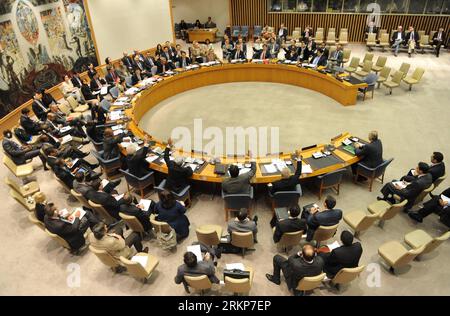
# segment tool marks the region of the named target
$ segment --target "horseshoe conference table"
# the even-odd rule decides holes
[[[163,77],[163,80],[143,90],[135,95],[130,102],[132,107],[124,111],[129,120],[128,128],[134,135],[141,139],[148,134],[139,127],[139,122],[144,114],[162,101],[179,93],[201,87],[216,84],[235,82],[269,82],[289,84],[314,90],[330,97],[344,105],[350,105],[356,103],[357,90],[362,85],[353,85],[347,82],[342,82],[329,75],[313,70],[301,68],[291,65],[259,64],[226,64],[181,72],[169,77]],[[303,174],[301,178],[313,177],[343,168],[358,162],[360,158],[342,148],[342,142],[354,135],[346,132],[335,137],[323,144],[318,144],[310,148],[300,151],[304,159],[304,164],[311,165],[312,173]],[[275,158],[278,162],[285,163],[294,172],[291,153],[280,154],[256,158],[257,170],[253,183],[269,183],[280,179],[281,175],[279,171],[271,172],[264,166],[273,163]],[[191,179],[202,181],[220,183],[225,177],[214,173],[215,166],[209,162],[212,157],[206,155],[176,150],[179,155],[197,160],[203,160],[204,164],[198,165]],[[151,150],[157,149],[153,158],[159,153],[159,158],[149,162],[152,169],[167,174],[167,168],[160,154],[166,145],[160,141],[152,139],[155,143]],[[250,161],[249,157],[235,157],[221,157],[221,163],[227,165],[235,163],[245,163]],[[317,159],[312,157],[314,153],[325,151],[327,145],[332,145],[336,148],[329,156]]]

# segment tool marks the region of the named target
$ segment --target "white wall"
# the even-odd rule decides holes
[[[213,20],[217,25],[221,33],[229,23],[229,0],[172,0],[172,7],[174,22],[179,23],[183,19],[187,22],[194,23],[198,18],[202,24],[206,22],[208,17],[211,16]]]
[[[170,5],[169,0],[87,0],[96,41],[100,57],[100,62],[103,63],[106,57],[110,57],[114,59],[121,57],[124,51],[130,52],[135,49],[142,50],[154,47],[159,43],[162,43],[168,40],[173,41],[173,27],[170,12]]]

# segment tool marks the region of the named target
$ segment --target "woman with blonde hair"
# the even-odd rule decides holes
[[[34,212],[36,217],[39,221],[43,223],[44,222],[45,212],[45,207],[47,204],[47,202],[45,194],[42,192],[38,192],[33,195],[33,198],[35,202],[35,210]]]

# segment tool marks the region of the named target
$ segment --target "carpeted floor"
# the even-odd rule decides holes
[[[410,59],[404,54],[396,58],[387,53],[375,52],[375,56],[389,55],[388,65],[398,69],[401,62],[410,62],[413,70],[417,65],[427,69],[421,84],[408,93],[406,86],[395,90],[393,96],[387,96],[384,89],[377,90],[373,100],[361,101],[354,107],[345,108],[325,96],[303,89],[276,84],[254,83],[218,85],[195,90],[175,96],[165,101],[143,119],[142,126],[158,138],[166,139],[174,127],[181,126],[191,127],[194,118],[202,118],[205,126],[280,126],[280,150],[286,151],[315,143],[322,143],[345,130],[365,138],[369,130],[378,130],[384,146],[384,158],[396,158],[385,174],[387,179],[399,178],[419,161],[428,161],[432,151],[443,151],[449,166],[450,148],[449,139],[450,95],[448,84],[450,67],[449,54],[445,53],[438,59],[431,55],[416,55]],[[207,190],[197,190],[193,198],[193,207],[186,212],[191,222],[190,235],[173,253],[158,249],[155,239],[144,242],[160,260],[157,271],[145,285],[126,274],[115,275],[89,251],[78,257],[72,256],[62,249],[43,232],[28,221],[28,214],[16,201],[9,197],[6,185],[1,185],[0,192],[4,198],[5,208],[0,214],[0,250],[4,255],[0,270],[0,294],[30,295],[185,295],[183,287],[174,283],[173,279],[187,246],[196,240],[195,228],[203,224],[219,224],[225,229],[223,202],[217,193],[212,200]],[[386,241],[395,240],[402,241],[405,234],[420,227],[435,237],[447,230],[433,214],[421,224],[414,224],[405,214],[400,214],[381,228],[375,225],[359,237],[364,250],[361,262],[369,268],[355,281],[338,293],[325,287],[315,290],[316,295],[449,295],[450,291],[446,266],[450,260],[450,242],[446,242],[437,250],[393,275],[386,270],[376,250]],[[272,256],[278,252],[272,240],[269,223],[271,214],[261,189],[255,206],[256,214],[260,217],[258,240],[254,251],[243,257],[236,255],[223,255],[218,267],[218,275],[223,279],[222,271],[226,263],[241,262],[254,268],[255,276],[250,295],[289,295],[286,285],[277,286],[267,281],[264,275],[272,270]],[[347,213],[356,210],[365,211],[368,204],[376,200],[381,184],[376,182],[373,193],[363,186],[353,184],[348,174],[342,184],[337,206]],[[51,174],[40,169],[35,174],[43,191],[61,208],[76,206],[76,202],[65,193]],[[314,191],[304,186],[304,195],[300,201],[301,205],[318,201]],[[352,45],[352,56],[364,57],[364,46]],[[220,286],[215,286],[212,295],[227,295]],[[450,180],[446,180],[437,191],[441,191],[449,186]],[[349,227],[342,221],[337,235]],[[80,286],[73,282],[78,270],[80,274]],[[4,166],[0,171],[3,177],[10,173]],[[126,191],[126,185],[122,182],[119,192]],[[95,161],[90,155],[87,160]]]

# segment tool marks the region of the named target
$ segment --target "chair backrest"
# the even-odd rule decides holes
[[[249,293],[251,289],[251,285],[250,278],[244,278],[240,279],[232,278],[228,276],[225,276],[224,281],[226,290],[235,293]]]
[[[375,177],[380,177],[385,171],[388,166],[393,160],[393,158],[386,160],[375,169]]]
[[[254,28],[254,34],[255,36],[259,36],[261,34],[262,30],[262,26],[258,25],[255,25]]]
[[[330,46],[329,53],[330,58],[332,55],[333,57],[334,52],[336,51],[337,47],[333,45],[334,46]]]
[[[368,33],[367,43],[375,43],[376,39],[376,34],[372,33],[370,33],[369,35]]]
[[[288,247],[293,246],[299,245],[302,238],[304,232],[302,231],[298,231],[294,232],[289,232],[283,233],[283,234],[279,242],[280,245]]]
[[[71,109],[69,108],[67,103],[62,103],[58,104],[58,106],[59,110],[65,114],[66,115],[70,115],[71,113]]]
[[[118,170],[125,176],[126,181],[130,186],[135,187],[139,185],[139,178],[134,175],[130,173],[129,174],[129,169],[125,170],[121,169]]]
[[[434,188],[434,184],[431,184],[428,188],[424,189],[416,198],[414,202],[414,205],[421,203],[426,196],[431,192],[432,192]]]
[[[45,227],[44,223],[43,223],[37,219],[34,213],[32,211],[30,214],[29,212],[28,218],[30,221],[31,222],[37,226],[42,230],[45,231]]]
[[[315,41],[318,42],[323,41],[324,35],[323,36],[323,31],[317,31],[315,37]]]
[[[140,279],[146,279],[149,275],[143,266],[138,262],[126,259],[126,258],[122,256],[120,257],[120,261],[126,268],[128,273],[134,277]]]
[[[104,99],[100,102],[99,106],[105,110],[105,111],[109,111],[109,110],[111,106],[111,102],[105,98],[106,99]]]
[[[379,76],[379,77],[386,78],[384,79],[388,78],[391,71],[391,68],[389,67],[382,67],[384,68],[380,71]]]
[[[125,82],[128,87],[132,87],[133,86],[132,77],[133,76],[126,76],[125,78]]]
[[[70,96],[65,99],[67,100],[69,104],[73,111],[75,109],[80,105],[78,103],[73,96]]]
[[[399,71],[396,71],[393,76],[392,79],[392,81],[398,84],[400,84],[402,79],[404,75],[403,76],[403,72]]]
[[[385,33],[383,33],[381,34],[380,43],[383,44],[389,44],[389,34]]]
[[[318,178],[321,182],[323,186],[327,187],[329,186],[333,186],[341,183],[343,175],[347,172],[346,171],[345,169],[341,169],[334,171],[318,177]]]
[[[12,197],[23,206],[26,210],[30,212],[34,210],[35,208],[35,204],[34,200],[29,200],[25,198],[19,193],[15,190],[11,189],[9,192],[10,196]]]
[[[245,25],[243,26],[241,26],[242,33],[248,33],[249,27],[250,26]]]
[[[372,53],[366,53],[364,57],[363,62],[364,63],[367,61],[372,61],[374,56],[374,54]]]
[[[429,35],[422,35],[424,36],[420,36],[420,44],[423,45],[429,45]]]
[[[366,72],[371,72],[372,66],[373,66],[373,62],[371,61],[365,61],[363,66],[362,70]]]
[[[237,247],[242,248],[249,248],[253,247],[254,243],[254,237],[252,232],[232,232],[231,237],[231,244]]]
[[[349,283],[355,279],[364,271],[365,267],[365,265],[363,265],[358,267],[352,268],[344,268],[339,271],[332,280],[333,284],[345,284]]]
[[[393,204],[392,204],[390,208],[387,209],[384,213],[380,214],[379,213],[380,219],[381,220],[390,220],[403,210],[408,201],[406,199],[399,203]]]
[[[349,49],[344,49],[343,55],[343,59],[346,60],[348,60],[350,58],[351,54],[351,50]],[[359,65],[359,62],[358,63]]]
[[[435,180],[434,185],[435,190],[446,178],[446,174],[443,175],[443,176]]]
[[[348,33],[348,28],[341,28],[340,31],[340,33]]]
[[[379,217],[379,214],[375,214],[366,214],[362,220],[360,221],[355,229],[356,232],[364,231],[370,228],[373,224]]]
[[[185,275],[184,278],[187,284],[191,287],[197,290],[204,290],[209,289],[213,286],[212,285],[207,275],[195,276],[191,276]]]
[[[360,62],[360,58],[356,57],[354,57],[351,59],[350,66],[350,67],[355,68],[357,68],[358,67]]]
[[[8,169],[14,174],[16,175],[17,173],[17,166],[7,154],[5,153],[3,157],[3,162]]]
[[[102,205],[98,204],[95,203],[89,200],[88,203],[88,204],[100,218],[103,218],[107,223],[111,223],[116,222],[116,219],[110,215],[107,211]]]
[[[77,192],[73,189],[70,189],[70,193],[83,205],[87,207],[89,207],[90,206],[87,199],[81,194]]]
[[[408,63],[402,63],[399,69],[399,71],[403,73],[403,76],[406,76],[409,71],[411,65]]]
[[[450,238],[450,231],[447,231],[442,235],[433,239],[430,243],[426,245],[424,250],[423,253],[424,254],[428,253],[434,250],[438,247],[444,242]]]
[[[424,251],[425,247],[425,245],[415,249],[410,249],[395,262],[394,261],[393,268],[395,268],[402,267],[406,265],[410,262],[416,257]]]
[[[199,228],[197,228],[196,231],[197,239],[199,242],[208,246],[217,246],[220,242],[220,237],[214,229],[207,230]]]
[[[336,37],[335,31],[329,31],[327,36],[327,40],[335,41]]]
[[[156,232],[169,233],[172,229],[168,223],[159,221],[156,220],[156,217],[153,213],[150,217],[150,221]]]
[[[12,189],[18,192],[22,191],[20,190],[20,186],[13,180],[8,177],[5,177],[4,180],[7,185]]]
[[[129,228],[135,232],[142,233],[146,232],[145,231],[140,221],[134,216],[127,215],[123,213],[119,212],[119,216],[123,219]]]
[[[104,264],[109,267],[115,268],[116,267],[120,266],[120,264],[118,260],[116,259],[105,250],[98,249],[91,245],[90,244],[89,249],[90,251],[95,254],[98,259]]]
[[[339,42],[347,42],[348,40],[348,33],[341,30],[339,38]]]
[[[103,151],[98,152],[94,151],[92,151],[93,156],[97,159],[100,165],[105,169],[115,168],[119,168],[121,166],[120,157],[121,156],[117,156],[117,157],[112,159],[106,160],[103,157]]]
[[[301,35],[300,32],[301,31],[293,31],[292,36],[293,39],[299,39]]]
[[[294,31],[297,31],[301,33],[301,27],[296,27],[295,26]]]
[[[316,276],[310,277],[305,277],[300,280],[298,284],[296,289],[300,291],[309,291],[314,290],[314,289],[319,287],[326,276],[326,275],[327,274],[323,273],[321,274]]]
[[[328,32],[336,32],[336,28],[328,28]]]
[[[339,225],[340,224],[335,224],[337,225],[329,226],[319,226],[316,230],[314,234],[313,240],[320,242],[328,240],[332,238],[335,234]]]
[[[316,31],[316,34],[318,32],[322,32],[323,33],[324,32],[324,28],[322,27],[318,27]]]
[[[412,75],[412,78],[418,81],[420,81],[425,71],[425,69],[419,67],[417,68],[416,68]]]
[[[71,248],[67,241],[58,235],[52,233],[46,229],[45,230],[45,231],[51,238],[57,242],[63,247],[69,250],[71,250]]]
[[[252,200],[250,195],[248,194],[232,194],[230,195],[224,195],[224,199],[225,207],[228,209],[240,210],[242,208],[246,208],[246,209],[250,208]]]
[[[437,32],[433,30],[434,31],[430,31],[429,37],[430,41],[432,41],[435,33]]]
[[[376,66],[380,67],[384,67],[387,61],[387,57],[385,56],[379,56],[376,63]]]
[[[420,38],[421,36],[421,38],[425,36],[425,31],[424,30],[419,30],[418,32]]]

